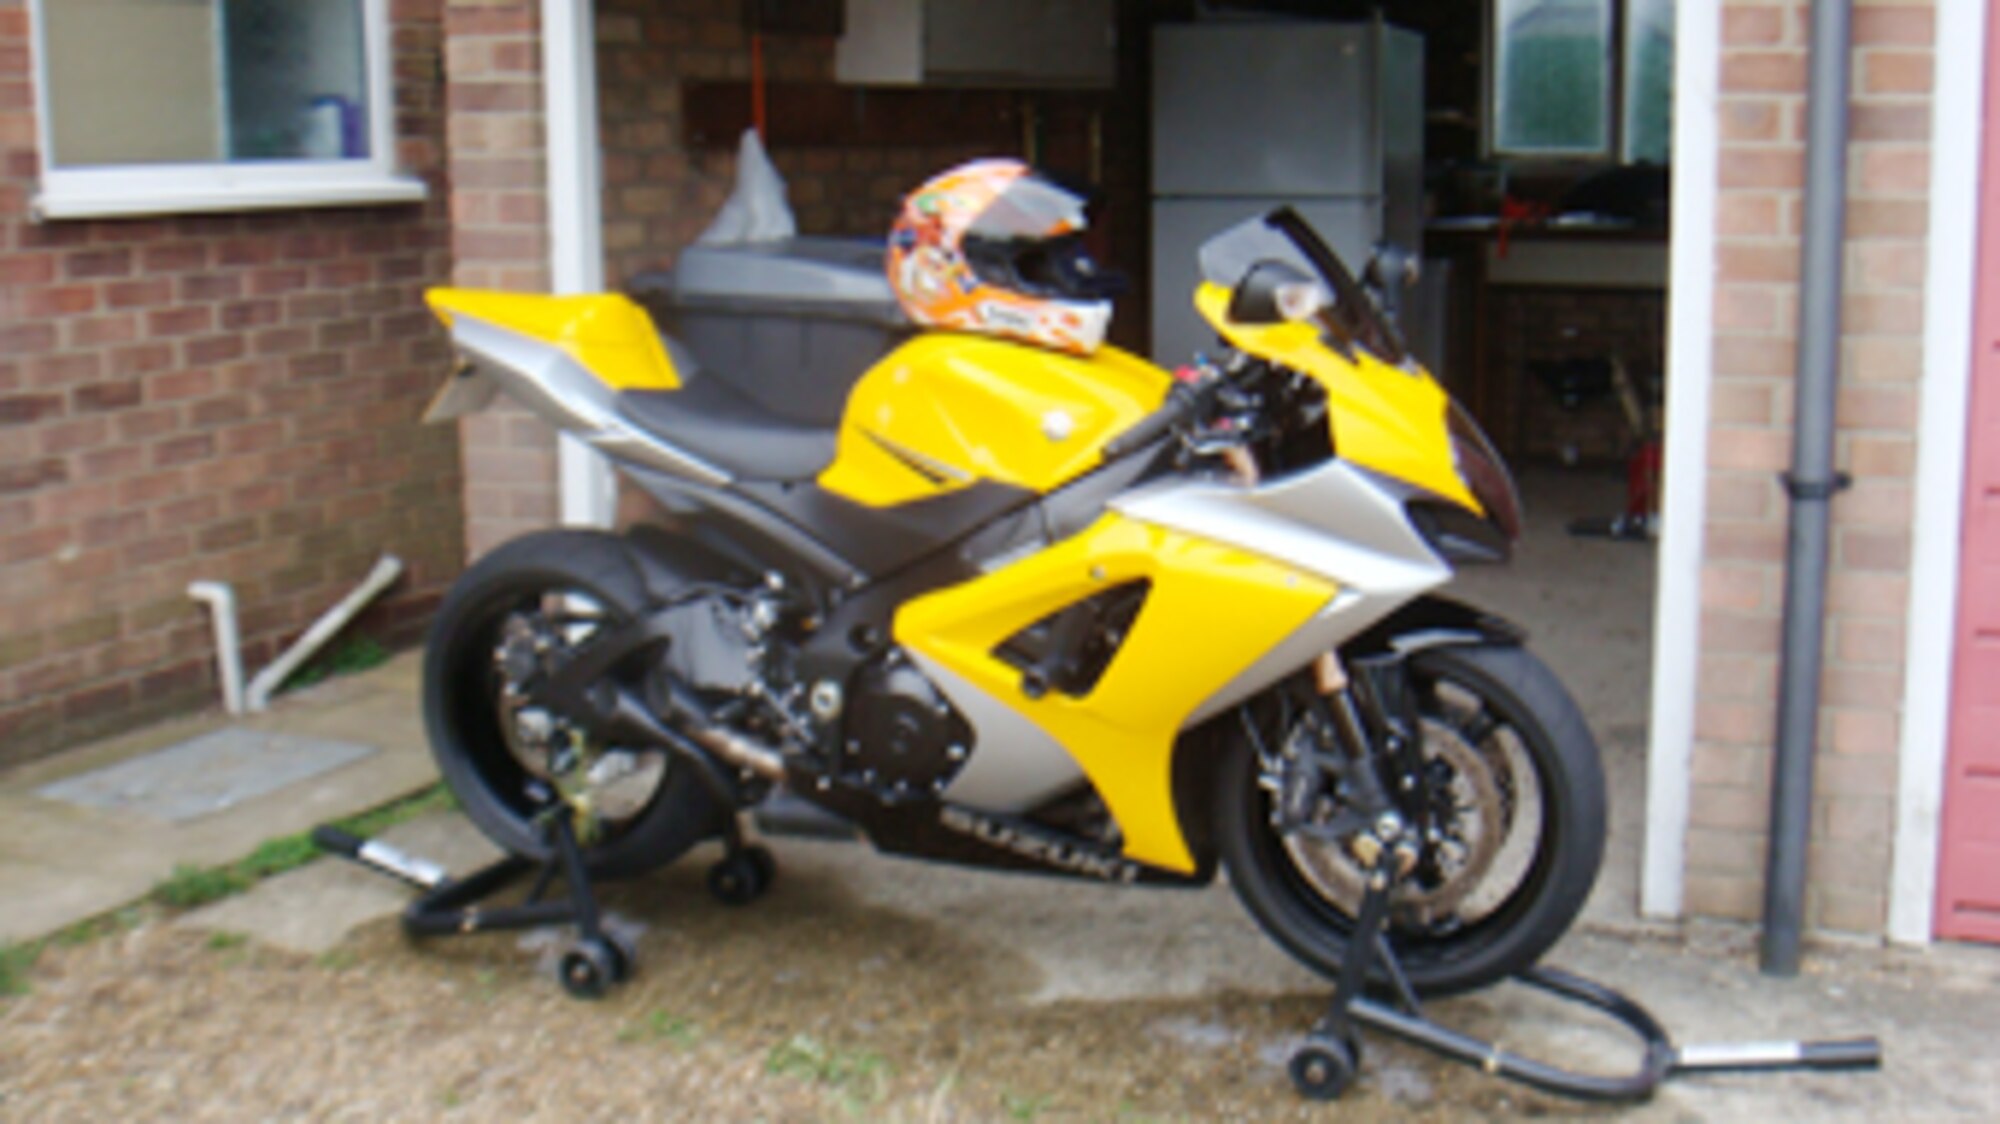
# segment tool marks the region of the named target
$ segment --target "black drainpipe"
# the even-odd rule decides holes
[[[1835,405],[1840,355],[1850,55],[1850,0],[1817,0],[1812,4],[1806,162],[1792,469],[1783,479],[1790,501],[1786,581],[1761,964],[1766,975],[1794,976],[1799,970],[1823,647],[1823,627],[1832,496],[1848,482],[1834,470]]]

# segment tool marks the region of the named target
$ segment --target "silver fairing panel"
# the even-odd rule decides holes
[[[1337,461],[1251,489],[1223,481],[1177,478],[1142,487],[1112,500],[1109,506],[1131,518],[1229,544],[1333,581],[1338,591],[1315,616],[1195,709],[1186,725],[1194,726],[1309,664],[1317,655],[1334,649],[1411,600],[1447,582],[1453,573],[1413,528],[1404,509],[1410,490]],[[955,803],[994,812],[1023,812],[1062,792],[1083,778],[1070,753],[1008,705],[919,656],[921,665],[975,729],[973,753],[944,796]]]
[[[711,486],[721,486],[731,479],[726,471],[625,422],[617,407],[617,392],[559,348],[463,315],[454,318],[452,331],[454,342],[473,360],[479,374],[497,382],[501,389],[560,431],[571,433],[616,460],[634,463]]]
[[[1336,648],[1409,601],[1449,581],[1453,572],[1414,529],[1406,512],[1407,489],[1335,459],[1312,469],[1251,488],[1225,481],[1178,478],[1139,489],[1113,500],[1110,506],[1129,517],[1228,544],[1331,580],[1339,589],[1331,601],[1295,633],[1196,708],[1187,724],[1193,726],[1309,664],[1315,656]]]

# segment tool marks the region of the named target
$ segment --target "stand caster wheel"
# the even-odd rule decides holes
[[[1298,1093],[1307,1099],[1329,1101],[1339,1098],[1351,1085],[1358,1074],[1359,1056],[1358,1044],[1350,1040],[1322,1034],[1310,1035],[1293,1053],[1288,1064],[1288,1073]]]
[[[560,981],[565,990],[574,998],[594,1000],[604,997],[615,984],[626,978],[630,969],[630,961],[617,945],[608,940],[586,940],[579,941],[563,954],[558,966]]]
[[[614,954],[613,961],[615,969],[613,983],[622,983],[631,978],[637,966],[637,949],[635,941],[622,935],[606,931],[604,936]]]
[[[775,879],[776,863],[768,849],[757,845],[750,845],[716,863],[708,872],[708,885],[711,893],[724,904],[738,906],[749,904],[764,894]]]

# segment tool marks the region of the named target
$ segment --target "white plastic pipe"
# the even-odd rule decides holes
[[[207,605],[210,610],[216,650],[216,658],[224,705],[228,714],[234,716],[244,713],[244,687],[236,604],[233,589],[228,583],[216,581],[196,581],[187,588],[190,597]]]
[[[331,639],[374,598],[402,574],[403,564],[394,555],[384,555],[359,586],[324,614],[292,645],[273,662],[257,674],[250,684],[246,701],[249,713],[260,713],[267,710],[270,697],[291,673]]]

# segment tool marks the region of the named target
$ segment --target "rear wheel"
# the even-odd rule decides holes
[[[540,859],[549,851],[531,821],[537,806],[528,789],[537,782],[585,802],[596,824],[584,854],[592,872],[611,877],[633,876],[665,864],[717,829],[723,810],[693,773],[656,748],[611,745],[528,699],[523,684],[581,652],[608,629],[632,619],[646,607],[645,591],[621,538],[597,532],[564,530],[532,534],[504,544],[466,571],[452,588],[433,625],[425,657],[423,704],[430,745],[443,777],[467,814],[489,839],[511,854]]]
[[[1411,656],[1409,669],[1422,725],[1426,781],[1436,814],[1421,864],[1392,894],[1389,939],[1415,988],[1428,994],[1453,993],[1486,985],[1534,963],[1568,929],[1590,893],[1601,859],[1605,833],[1603,774],[1597,748],[1578,710],[1551,671],[1524,648],[1442,647]],[[1337,974],[1361,895],[1362,873],[1354,858],[1336,842],[1281,831],[1273,822],[1273,790],[1282,790],[1278,757],[1301,723],[1288,720],[1254,740],[1239,732],[1222,761],[1215,821],[1220,849],[1233,886],[1249,912],[1276,941],[1302,962],[1330,977]],[[1319,810],[1330,821],[1344,810],[1331,798]]]

